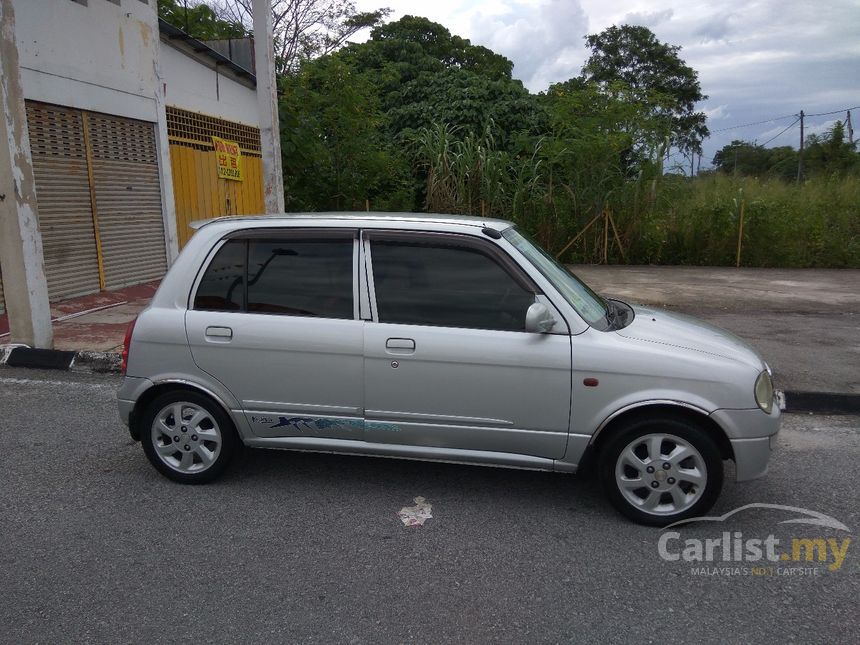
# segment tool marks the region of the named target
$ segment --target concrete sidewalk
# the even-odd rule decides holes
[[[577,274],[600,293],[634,303],[650,305],[694,315],[733,332],[758,348],[774,368],[777,387],[785,390],[860,394],[860,270],[746,269],[704,267],[606,266],[572,266]],[[106,292],[60,303],[51,308],[58,320],[54,324],[56,349],[107,352],[119,352],[127,324],[148,302],[157,287],[154,282],[112,292]],[[6,317],[0,315],[0,345],[9,341]]]
[[[120,353],[125,332],[129,322],[147,305],[157,289],[159,280],[112,291],[107,291],[71,299],[52,304],[51,308],[55,349],[65,351],[109,352]],[[0,316],[0,346],[10,342],[8,317],[5,313]]]

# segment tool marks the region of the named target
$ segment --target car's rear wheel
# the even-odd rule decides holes
[[[604,490],[611,502],[622,514],[639,523],[660,526],[705,514],[717,499],[723,483],[723,466],[718,446],[703,429],[680,419],[668,417],[636,421],[615,432],[601,450],[598,468]]]
[[[224,470],[240,445],[233,424],[223,409],[206,396],[193,391],[180,390],[159,395],[146,407],[141,425],[141,442],[148,459],[157,470],[174,481],[191,484],[206,483],[218,477]]]

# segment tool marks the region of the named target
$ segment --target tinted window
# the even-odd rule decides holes
[[[236,311],[242,309],[244,294],[244,281],[246,245],[244,241],[232,240],[224,244],[210,263],[198,287],[193,308],[205,310]]]
[[[336,318],[353,318],[353,238],[336,239],[313,239],[249,241],[247,283],[248,287],[247,308],[248,312],[258,312]]]
[[[543,249],[513,227],[504,231],[502,235],[515,247],[537,268],[545,275],[576,310],[589,324],[599,329],[604,330],[609,328],[608,310],[606,302],[571,272]]]
[[[373,241],[371,250],[378,315],[381,322],[518,331],[524,331],[526,311],[535,300],[534,294],[521,286],[491,257],[475,249],[438,243],[414,243]]]

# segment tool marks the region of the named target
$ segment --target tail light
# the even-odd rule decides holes
[[[121,372],[123,375],[126,373],[130,347],[133,333],[137,318],[134,318],[128,325],[124,339],[121,357]]]

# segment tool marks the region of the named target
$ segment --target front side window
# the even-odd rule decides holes
[[[353,238],[344,236],[332,238],[310,238],[236,239],[227,241],[219,250],[208,267],[199,284],[194,302],[195,309],[350,319],[354,318],[353,279]]]
[[[509,242],[550,281],[553,285],[588,324],[602,330],[609,328],[609,322],[607,316],[609,310],[605,301],[537,244],[533,242],[514,227],[502,231],[502,236]]]
[[[415,242],[371,240],[373,276],[379,322],[512,331],[525,331],[526,310],[535,300],[535,294],[515,279],[496,259],[476,248],[433,240]]]

